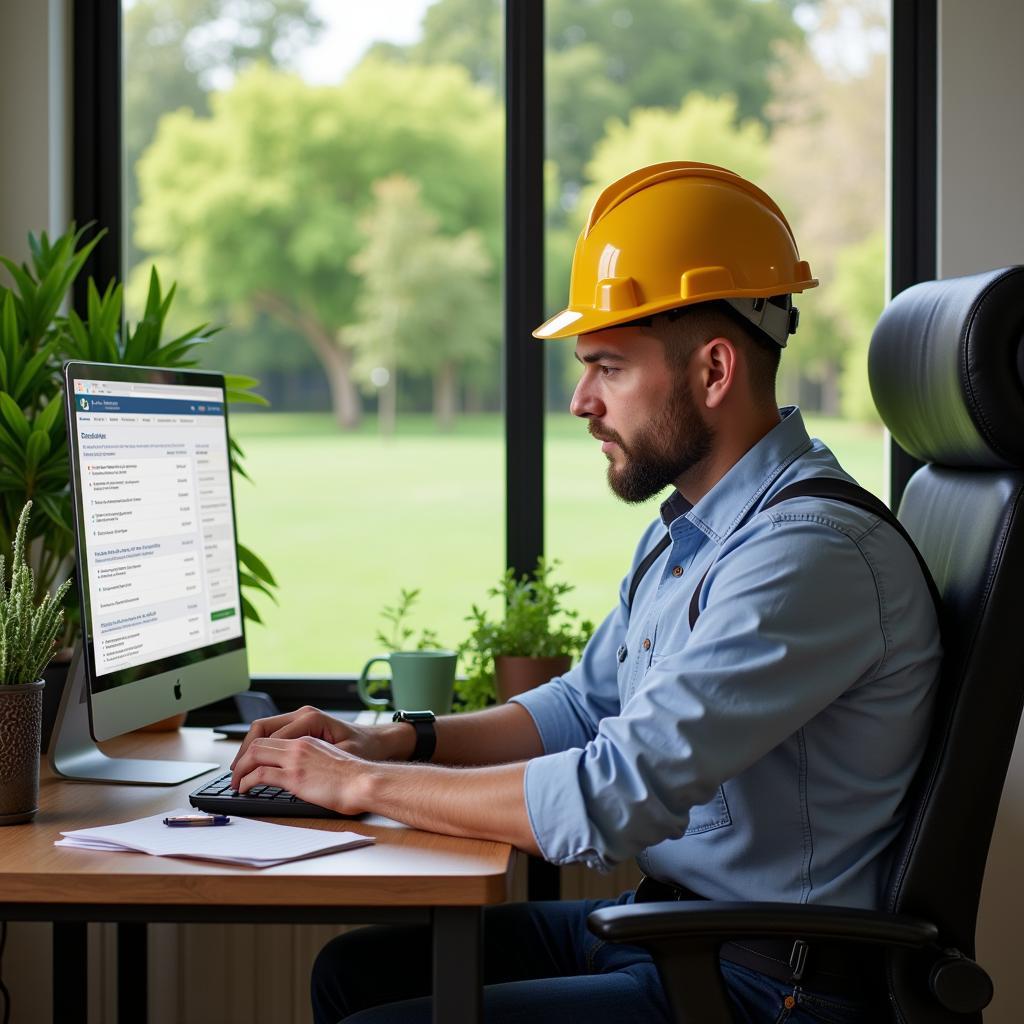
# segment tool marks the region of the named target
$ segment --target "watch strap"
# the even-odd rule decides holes
[[[393,721],[412,725],[416,736],[414,748],[409,758],[410,762],[430,762],[436,748],[435,716],[430,711],[407,712],[399,709],[393,716]]]
[[[434,720],[415,720],[411,722],[416,734],[416,742],[410,758],[410,762],[429,762],[433,756],[436,748],[436,732]]]

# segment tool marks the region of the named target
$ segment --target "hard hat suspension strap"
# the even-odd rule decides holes
[[[728,297],[723,300],[745,319],[757,327],[781,347],[786,347],[789,335],[796,332],[799,321],[799,312],[796,307],[784,308],[773,303],[766,298],[736,298]]]

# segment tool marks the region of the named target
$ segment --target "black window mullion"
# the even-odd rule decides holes
[[[544,21],[543,0],[507,0],[505,7],[506,154],[505,161],[504,360],[503,396],[506,446],[506,565],[519,575],[531,572],[544,548],[544,347],[530,333],[543,319],[544,252],[543,187],[544,133]]]
[[[76,310],[84,311],[86,281],[89,276],[95,278],[101,289],[113,278],[123,279],[122,256],[122,201],[121,0],[75,0],[73,11],[73,217],[79,227],[91,222],[108,232],[92,253],[76,283],[74,299]]]
[[[918,282],[935,278],[937,271],[937,0],[891,0],[892,121],[891,130],[891,292],[892,296]],[[897,509],[908,479],[922,464],[902,449],[894,440],[890,440],[890,505]]]
[[[530,334],[543,319],[544,252],[543,181],[544,137],[544,0],[505,0],[506,155],[505,160],[504,371],[503,389],[506,448],[506,564],[520,576],[531,572],[544,549],[544,346]],[[559,868],[532,857],[528,866],[528,895],[531,900],[560,898]]]

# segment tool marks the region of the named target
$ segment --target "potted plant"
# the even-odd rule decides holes
[[[86,317],[64,311],[66,298],[83,265],[104,232],[85,242],[86,229],[71,229],[51,242],[46,233],[29,236],[30,260],[22,265],[0,256],[12,280],[12,288],[0,287],[0,547],[9,548],[19,510],[29,498],[38,510],[26,537],[25,556],[33,571],[36,602],[52,589],[58,576],[69,571],[73,558],[73,530],[70,504],[68,456],[62,398],[62,364],[66,359],[178,368],[197,366],[196,349],[217,332],[205,323],[177,337],[165,337],[165,323],[175,292],[173,285],[165,294],[155,267],[151,272],[143,317],[136,324],[122,324],[122,286],[111,281],[101,295],[92,278],[87,281]],[[240,580],[249,596],[258,591],[273,597],[274,578],[263,562],[247,548],[239,544]],[[251,390],[257,382],[249,377],[228,376],[228,401],[266,403]],[[78,625],[77,594],[70,593],[59,646],[67,648]],[[47,687],[47,720],[51,721],[56,711],[59,686]],[[232,440],[232,468],[245,478],[241,451]],[[260,622],[256,608],[243,591],[242,604],[245,617]]]
[[[426,628],[421,629],[419,639],[412,643],[416,630],[408,624],[408,617],[420,594],[420,590],[401,588],[399,599],[394,606],[384,606],[381,611],[381,617],[387,624],[386,629],[378,629],[375,638],[378,645],[387,652],[435,649],[439,647],[437,635],[433,630]]]
[[[407,590],[402,588],[397,604],[383,607],[381,616],[389,626],[376,632],[376,641],[387,653],[371,657],[364,666],[357,683],[359,695],[369,709],[382,711],[389,703],[386,699],[375,697],[374,693],[385,686],[390,686],[392,706],[408,710],[433,710],[442,715],[451,709],[457,657],[456,652],[439,648],[437,636],[433,630],[422,628],[417,641],[415,630],[407,624],[408,616],[420,593],[418,589]],[[390,679],[370,679],[368,674],[371,667],[378,662],[389,662]]]
[[[507,570],[499,584],[488,591],[488,597],[504,599],[504,615],[498,620],[475,604],[467,619],[473,624],[470,635],[459,648],[466,678],[456,682],[457,697],[463,710],[475,710],[497,701],[503,702],[566,671],[586,645],[594,629],[592,622],[579,619],[577,612],[562,607],[562,598],[574,589],[569,583],[554,582],[552,576],[559,563],[539,558],[535,572],[517,579],[512,569]]]
[[[0,826],[30,821],[38,807],[40,742],[42,721],[43,670],[54,654],[57,638],[63,626],[63,600],[72,582],[67,578],[53,594],[46,592],[40,601],[36,601],[34,574],[25,561],[27,528],[31,501],[21,509],[13,541],[9,583],[3,556],[0,556]]]

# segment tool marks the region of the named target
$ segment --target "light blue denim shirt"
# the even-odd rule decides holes
[[[799,410],[787,407],[778,426],[754,445],[692,509],[676,491],[642,537],[616,607],[598,628],[576,668],[517,699],[536,722],[546,754],[529,762],[523,785],[534,837],[547,860],[606,868],[635,855],[645,873],[712,899],[811,902],[876,907],[909,784],[924,749],[941,653],[934,607],[914,554],[893,528],[866,511],[824,498],[795,498],[761,511],[773,494],[797,480],[821,476],[848,478],[826,446],[808,437]],[[667,525],[672,543],[645,575],[630,610],[625,602],[634,569],[663,535]],[[692,592],[708,567],[692,634],[688,619]]]

